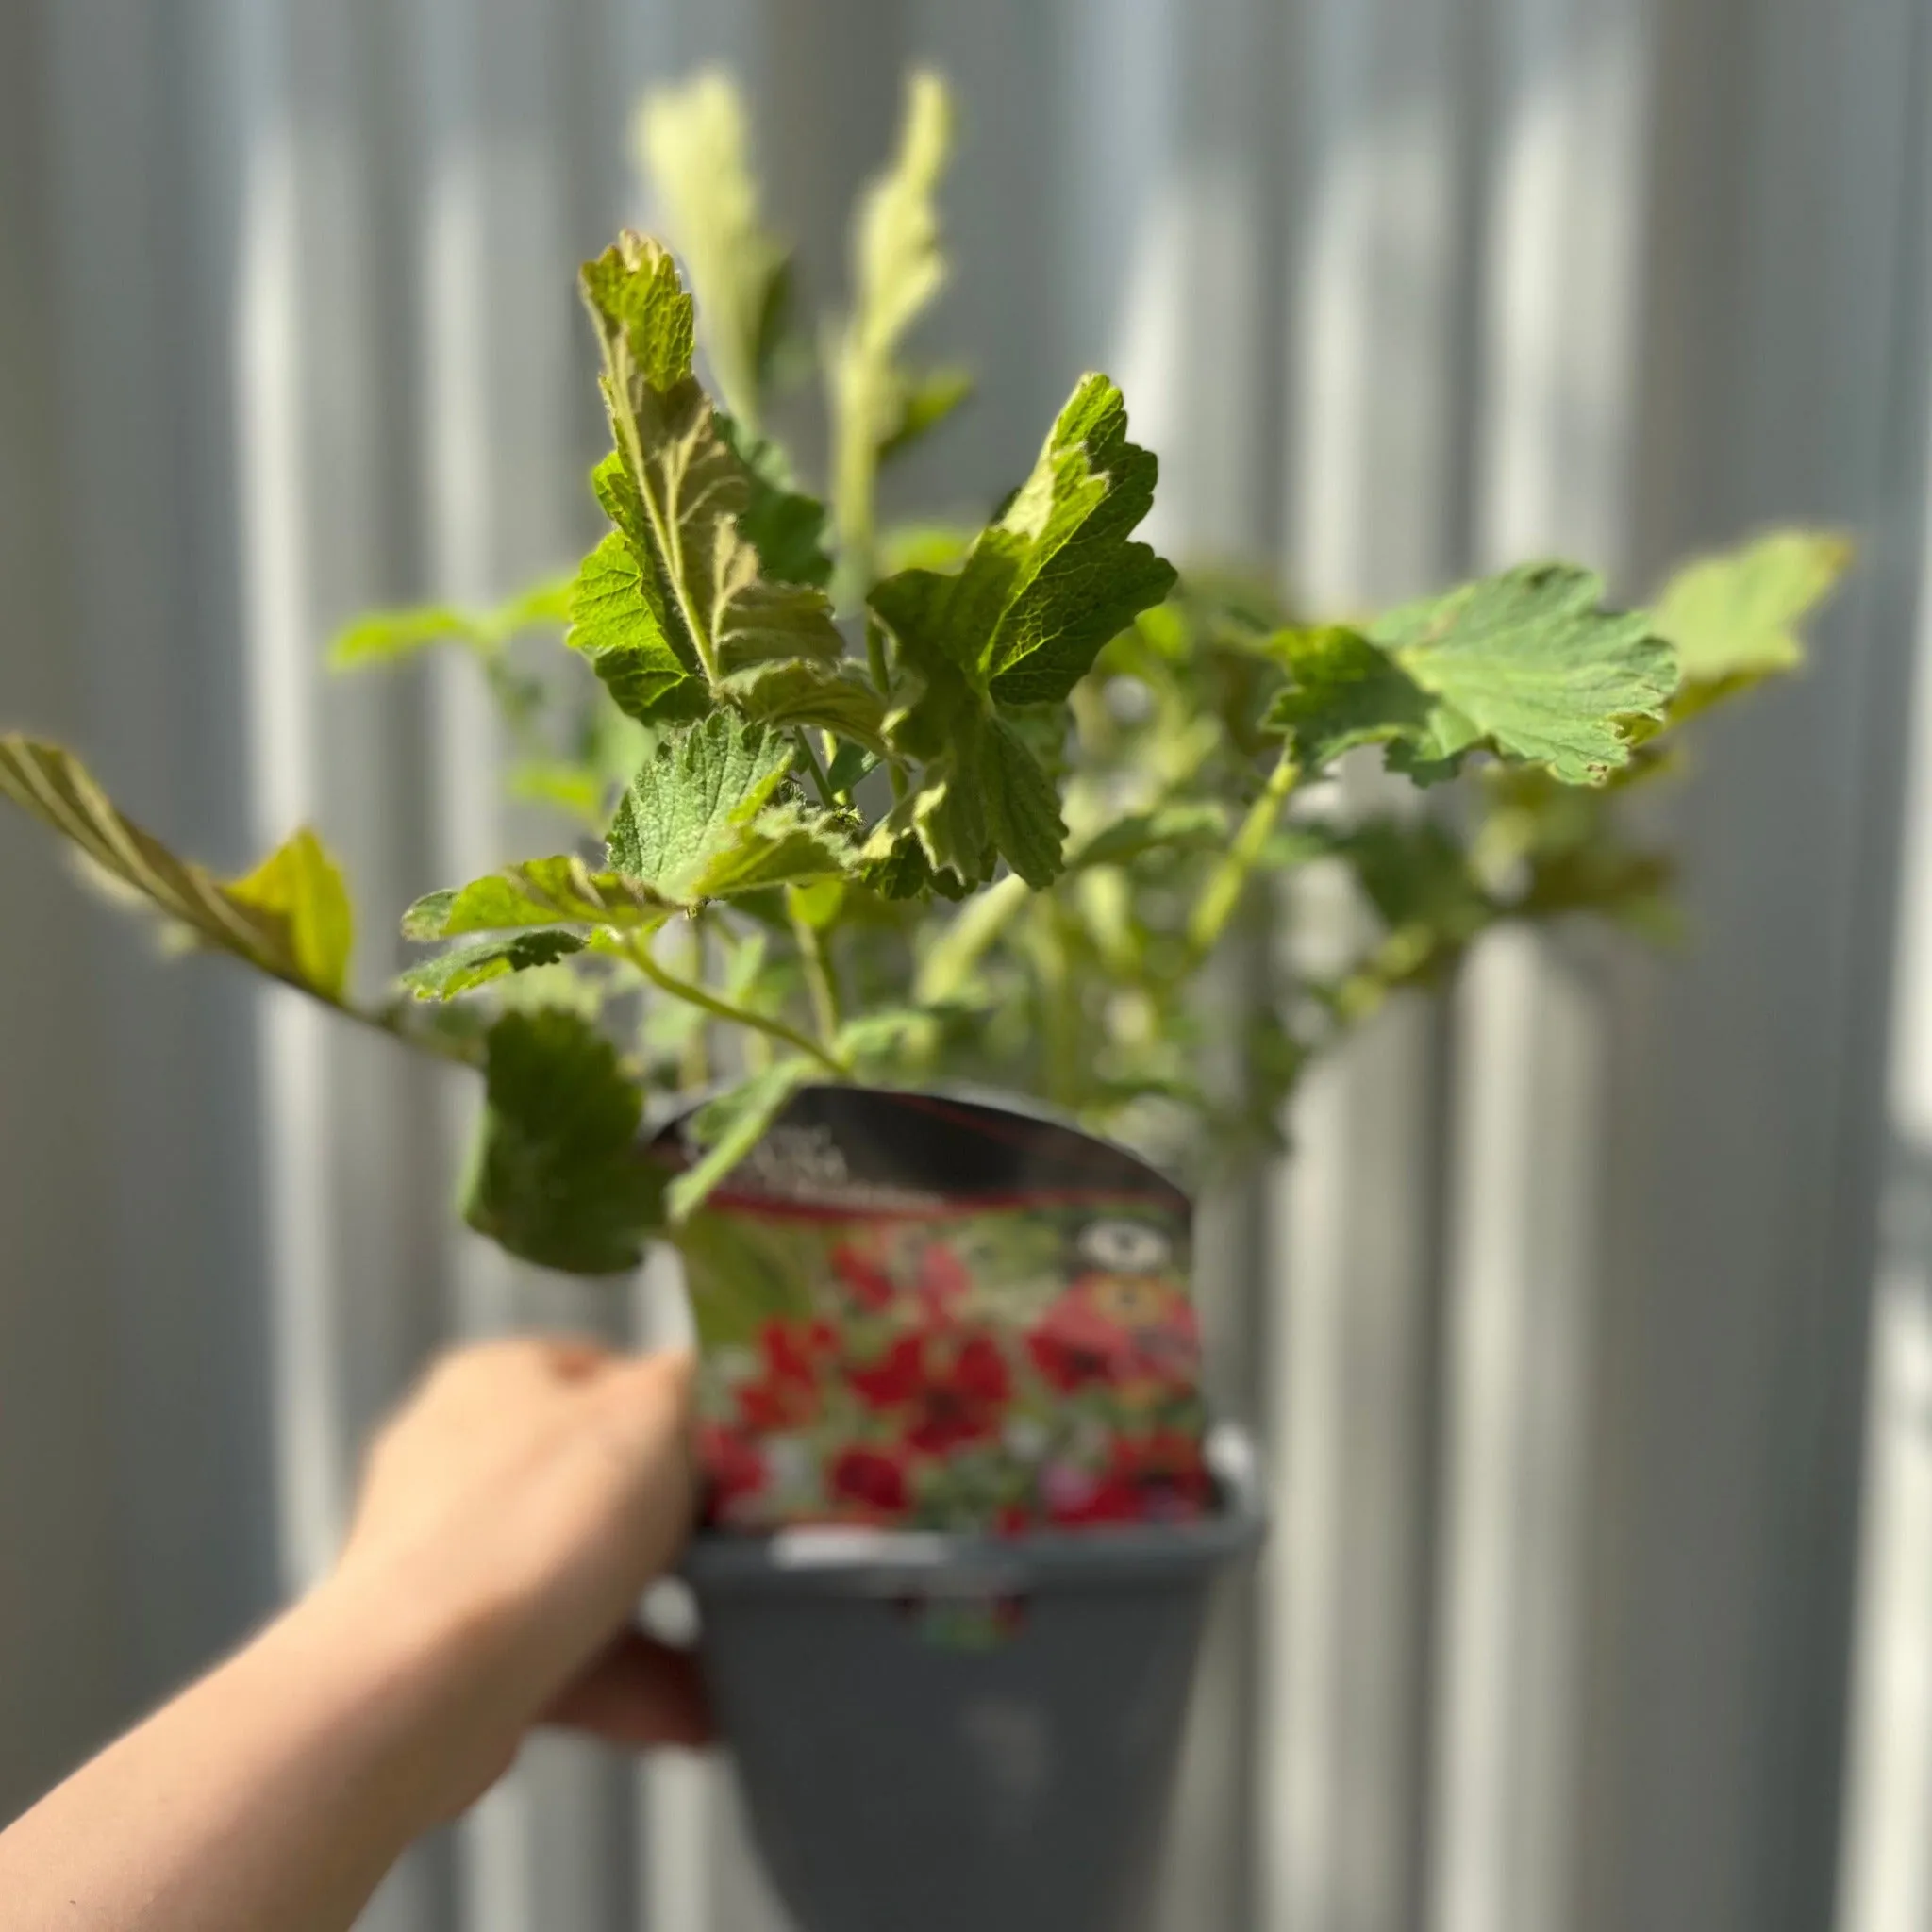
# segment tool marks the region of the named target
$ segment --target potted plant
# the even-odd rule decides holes
[[[218,880],[124,817],[69,752],[19,735],[0,739],[0,789],[75,842],[98,874],[198,946],[229,954],[358,1024],[478,1071],[485,1095],[463,1208],[471,1225],[532,1263],[617,1275],[661,1239],[727,1283],[752,1265],[720,1238],[775,1135],[865,1117],[878,1159],[905,1160],[904,1097],[973,1087],[1053,1109],[1023,1156],[1097,1175],[1184,1255],[1185,1203],[1163,1174],[1197,1179],[1273,1154],[1298,1074],[1402,989],[1440,984],[1496,924],[1591,915],[1653,934],[1670,927],[1669,861],[1627,827],[1625,798],[1671,769],[1690,719],[1801,660],[1795,631],[1848,560],[1835,536],[1778,531],[1679,572],[1647,610],[1607,606],[1600,578],[1571,563],[1532,562],[1378,615],[1310,620],[1264,580],[1177,572],[1135,536],[1157,474],[1108,377],[1083,376],[1014,491],[978,525],[880,524],[879,472],[968,398],[965,377],[908,360],[907,339],[947,278],[936,199],[951,135],[945,90],[914,75],[897,155],[856,211],[850,308],[824,336],[831,508],[807,495],[774,431],[774,397],[799,358],[787,252],[762,223],[738,95],[715,75],[646,104],[640,134],[675,248],[627,232],[582,271],[613,445],[591,477],[609,528],[572,575],[480,615],[440,608],[375,613],[337,641],[341,666],[387,664],[436,644],[469,653],[502,705],[514,790],[571,822],[557,849],[428,896],[404,915],[405,935],[433,949],[375,1000],[351,990],[351,898],[321,841],[302,828],[242,879]],[[876,1407],[945,1400],[954,1422],[893,1464],[700,1539],[691,1559],[715,1687],[776,1883],[806,1927],[1128,1924],[1153,1857],[1208,1575],[1253,1541],[1259,1518],[1231,1462],[1208,1472],[1183,1355],[1158,1436],[1106,1411],[1114,1507],[1061,1507],[982,1457],[986,1491],[960,1491],[950,1446],[1010,1399],[1010,1375],[949,1316],[931,1315],[946,1383],[897,1329],[844,1372]],[[724,1291],[698,1295],[711,1474],[725,1492],[768,1496],[758,1430],[729,1426],[755,1355]],[[1250,942],[1280,881],[1316,868],[1345,876],[1368,917],[1355,955],[1317,974]],[[1347,808],[1332,777],[1345,758],[1378,761],[1419,792]],[[1243,997],[1216,978],[1232,942],[1246,946]],[[950,1102],[962,1134],[999,1110]]]

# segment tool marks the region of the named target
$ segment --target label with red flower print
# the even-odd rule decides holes
[[[681,1246],[701,1343],[700,1441],[715,1524],[750,1530],[824,1521],[980,1532],[1190,1519],[1209,1507],[1197,1328],[1189,1286],[1189,1201],[1134,1156],[1065,1126],[996,1107],[941,1096],[826,1086],[804,1089],[688,1228]],[[658,1139],[667,1159],[687,1158],[676,1123]]]

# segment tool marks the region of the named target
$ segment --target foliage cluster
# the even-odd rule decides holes
[[[489,1094],[467,1208],[472,1224],[528,1259],[591,1274],[625,1268],[738,1160],[798,1084],[824,1079],[991,1085],[1032,1096],[1183,1169],[1271,1146],[1300,1070],[1398,989],[1439,982],[1498,923],[1591,914],[1653,933],[1668,925],[1669,863],[1626,827],[1625,799],[1673,762],[1676,730],[1699,712],[1800,661],[1795,630],[1847,561],[1837,537],[1780,531],[1680,572],[1647,611],[1608,607],[1600,578],[1575,564],[1537,561],[1372,617],[1311,620],[1261,580],[1177,572],[1133,534],[1154,502],[1156,458],[1131,441],[1123,396],[1104,375],[1080,378],[1024,476],[981,526],[880,525],[879,475],[970,397],[963,374],[918,361],[908,343],[949,276],[937,198],[953,135],[947,91],[925,73],[911,79],[897,152],[855,212],[849,308],[821,331],[830,509],[807,493],[773,426],[810,353],[797,324],[790,252],[765,224],[740,96],[714,74],[645,103],[638,137],[672,245],[627,232],[582,271],[612,442],[591,479],[608,528],[572,575],[483,615],[441,608],[375,612],[337,641],[340,666],[389,665],[435,645],[468,653],[502,708],[513,792],[549,805],[573,830],[562,848],[419,901],[403,931],[434,949],[373,1004],[350,992],[351,906],[339,871],[306,829],[243,879],[221,883],[124,818],[70,754],[28,738],[0,739],[0,788],[75,841],[96,872],[186,934],[414,1045],[481,1067]],[[1234,935],[1263,928],[1282,880],[1322,870],[1348,882],[1359,941],[1319,972],[1252,943],[1240,997],[1211,992]],[[704,1162],[668,1189],[636,1146],[647,1093],[703,1094]],[[1353,757],[1411,780],[1345,808],[1337,767]]]

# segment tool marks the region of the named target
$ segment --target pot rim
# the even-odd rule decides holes
[[[700,1596],[804,1596],[993,1595],[1104,1588],[1123,1583],[1187,1585],[1199,1575],[1254,1553],[1267,1531],[1256,1455],[1247,1432],[1224,1423],[1209,1430],[1205,1454],[1216,1476],[1219,1507],[1210,1517],[1181,1523],[1031,1531],[1012,1536],[874,1528],[851,1524],[798,1525],[765,1533],[705,1531],[692,1538],[679,1569]]]

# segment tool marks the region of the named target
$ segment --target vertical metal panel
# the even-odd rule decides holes
[[[0,824],[0,1656],[15,1661],[0,1674],[0,1817],[12,1816],[97,1742],[118,1717],[122,1696],[119,1537],[111,1438],[99,1424],[116,1399],[113,1245],[85,1176],[103,1171],[108,1125],[82,1096],[107,1091],[113,1073],[92,1026],[101,916],[75,901],[56,858],[23,820]],[[0,13],[0,581],[10,587],[0,656],[8,711],[44,731],[75,731],[82,718],[78,656],[47,648],[47,640],[73,633],[65,527],[47,478],[59,459],[61,413],[50,376],[58,367],[58,237],[46,197],[49,25],[38,8]]]
[[[1479,947],[1457,1000],[1458,1090],[1450,1160],[1454,1228],[1442,1374],[1447,1377],[1430,1922],[1442,1932],[1524,1932],[1570,1918],[1585,1605],[1580,1583],[1601,1208],[1598,1193],[1605,1049],[1602,1004],[1580,959],[1560,941],[1505,933]],[[1479,291],[1473,536],[1479,565],[1555,553],[1617,565],[1624,553],[1639,282],[1637,244],[1644,183],[1644,8],[1631,0],[1515,0],[1493,8]]]
[[[1867,1487],[1839,1920],[1843,1932],[1920,1932],[1932,1916],[1932,612],[1922,607],[1904,858],[1899,880],[1901,921],[1889,1100],[1892,1135],[1874,1307],[1866,1458]],[[1921,538],[1921,555],[1932,555],[1932,526]]]
[[[1873,533],[1873,559],[1816,678],[1710,734],[1700,784],[1677,804],[1698,948],[1672,967],[1517,939],[1488,950],[1452,1013],[1403,1006],[1309,1086],[1269,1229],[1255,1200],[1211,1209],[1217,1385],[1270,1427],[1280,1525],[1255,1597],[1227,1608],[1203,1681],[1163,1911],[1172,1925],[1469,1932],[1690,1924],[1727,1932],[1824,1923],[1833,1828],[1907,656],[1923,525],[1923,20],[1913,0],[1250,0],[777,6],[765,0],[189,0],[174,10],[42,0],[42,119],[6,129],[39,151],[40,301],[0,307],[58,365],[21,474],[58,474],[36,605],[76,640],[65,666],[6,654],[5,708],[42,708],[161,828],[225,864],[312,813],[349,856],[372,914],[365,970],[388,970],[390,909],[498,850],[489,719],[458,669],[384,687],[329,688],[315,660],[330,624],[369,596],[492,597],[576,543],[595,429],[569,270],[632,197],[618,142],[637,83],[722,55],[756,85],[773,197],[823,302],[842,286],[841,202],[889,144],[901,59],[929,52],[961,85],[965,125],[951,208],[963,281],[933,341],[980,362],[988,392],[903,487],[971,509],[1012,479],[1077,368],[1110,363],[1164,464],[1163,542],[1273,553],[1324,607],[1400,596],[1477,563],[1556,545],[1637,568],[1760,514],[1833,513]],[[72,1250],[35,1211],[8,1275],[110,1274],[58,1345],[63,1384],[117,1411],[63,1472],[83,1575],[109,1577],[124,1539],[126,1618],[86,1626],[103,1680],[135,1695],[201,1657],[269,1596],[275,1548],[295,1580],[333,1547],[360,1428],[447,1328],[629,1320],[598,1292],[541,1284],[446,1231],[443,1194],[460,1093],[220,973],[163,971],[103,932],[95,993],[0,955],[99,1057],[89,1090],[4,1199],[108,1207]],[[370,1915],[385,1930],[749,1932],[774,1925],[716,1762],[631,1774],[548,1740],[449,1846],[416,1859]],[[1927,1735],[1877,1719],[1924,1659],[1901,1637],[1916,1501],[1915,1260],[1901,1248],[1883,1281],[1862,1807],[1844,1893],[1851,1932],[1903,1932],[1926,1882],[1883,1780]],[[56,1091],[59,1072],[7,1014],[0,1026],[7,1095]],[[1295,908],[1296,944],[1334,942],[1356,914],[1314,888]],[[37,1444],[71,1435],[20,1423],[16,1362],[0,1354],[0,1417]],[[94,958],[92,918],[63,927],[61,960]],[[70,1699],[64,1739],[108,1707]]]
[[[1281,1195],[1273,1375],[1279,1528],[1267,1556],[1262,1783],[1265,1924],[1370,1932],[1417,1925],[1424,1907],[1441,1268],[1438,1139],[1445,1049],[1441,1014],[1403,1001],[1308,1084],[1294,1111],[1295,1145]],[[1464,92],[1472,9],[1441,0],[1425,7],[1316,5],[1302,8],[1291,44],[1291,164],[1283,185],[1288,233],[1287,563],[1291,581],[1315,608],[1346,608],[1417,593],[1461,565],[1468,410],[1461,359],[1469,305],[1463,245],[1474,203]],[[1310,964],[1358,938],[1365,915],[1327,880],[1309,880],[1291,914]],[[1394,794],[1365,772],[1347,782],[1364,806]]]
[[[1617,1242],[1606,1243],[1590,1719],[1580,1923],[1810,1926],[1830,1914],[1850,1543],[1855,1531],[1865,1296],[1869,1281],[1897,792],[1921,488],[1879,425],[1912,424],[1925,341],[1903,276],[1904,143],[1920,64],[1902,28],[1924,9],[1857,5],[1665,9],[1636,523],[1642,559],[1770,514],[1832,515],[1865,537],[1866,567],[1826,630],[1812,675],[1708,733],[1679,817],[1696,943],[1667,974],[1634,959],[1619,963],[1607,1189]]]

